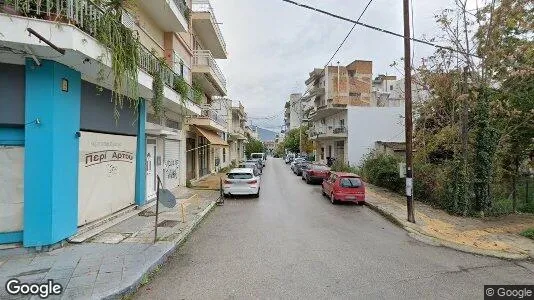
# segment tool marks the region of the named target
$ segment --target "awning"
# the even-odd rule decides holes
[[[228,146],[228,143],[225,141],[218,135],[214,132],[209,130],[203,129],[199,127],[195,126],[193,126],[197,132],[201,134],[203,136],[209,141],[210,145],[219,146]]]

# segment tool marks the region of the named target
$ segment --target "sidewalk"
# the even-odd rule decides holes
[[[192,188],[195,189],[218,190],[220,189],[220,178],[224,179],[226,175],[225,173],[214,173],[216,174],[211,174],[195,182],[192,182]]]
[[[415,213],[416,225],[406,221],[406,198],[375,186],[366,185],[367,206],[377,211],[409,231],[411,236],[422,241],[436,245],[450,247],[461,251],[509,259],[519,259],[534,258],[534,241],[518,235],[523,230],[534,227],[534,214],[517,214],[483,219],[453,216],[443,211],[417,201],[415,203]]]
[[[219,193],[212,191],[194,191],[183,187],[174,191],[178,203],[197,193],[200,197],[200,208],[190,204],[187,210],[186,223],[181,223],[180,204],[170,210],[161,206],[158,221],[158,241],[154,244],[155,205],[108,229],[80,244],[69,244],[65,247],[48,252],[39,252],[23,248],[0,250],[0,299],[28,299],[31,297],[17,297],[8,295],[5,289],[5,282],[11,278],[17,278],[25,283],[45,282],[50,278],[63,286],[63,295],[54,299],[86,299],[119,298],[136,290],[139,285],[148,278],[149,274],[158,268],[176,249],[214,206]]]

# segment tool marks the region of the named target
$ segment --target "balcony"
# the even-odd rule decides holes
[[[216,18],[212,7],[209,0],[192,0],[192,23],[194,31],[204,46],[213,53],[213,57],[220,59],[227,59],[227,54],[226,45],[219,26],[219,23]]]
[[[228,129],[228,124],[226,120],[222,117],[218,115],[213,111],[205,108],[200,116],[191,117],[186,120],[187,124],[191,125],[195,125],[199,127],[214,131],[224,132]]]
[[[27,1],[11,1],[11,5],[0,16],[0,28],[2,28],[2,41],[4,46],[26,53],[31,53],[37,57],[48,57],[56,61],[79,71],[83,79],[108,89],[113,89],[113,76],[103,76],[100,74],[113,74],[111,55],[110,49],[104,47],[97,38],[98,25],[108,11],[88,0],[43,0],[40,5],[29,5]],[[191,92],[183,97],[174,90],[174,79],[179,76],[166,66],[162,66],[157,57],[141,44],[137,43],[139,58],[137,62],[138,71],[137,78],[138,83],[136,96],[149,99],[153,96],[152,87],[153,79],[151,74],[157,70],[161,72],[165,85],[164,89],[165,105],[170,108],[177,110],[185,108],[192,114],[200,114],[201,108],[192,102]],[[32,35],[28,35],[27,28],[31,28],[36,32],[47,36],[49,41],[64,51],[65,55],[60,55],[53,49]],[[129,13],[122,10],[122,20],[114,21],[110,26],[123,27],[131,29],[129,21],[133,19]],[[24,64],[24,55],[3,54],[0,59],[6,59],[13,63]],[[122,93],[129,97],[133,96],[132,89],[125,89],[117,92]]]
[[[137,0],[136,2],[138,6],[152,18],[160,28],[167,32],[188,32],[188,19],[190,14],[190,10],[184,0],[150,0],[152,1]]]
[[[226,80],[222,72],[218,66],[212,54],[209,50],[194,50],[193,57],[193,66],[192,70],[194,78],[198,80],[202,87],[204,92],[210,96],[226,96]]]
[[[344,126],[330,126],[323,125],[319,126],[316,126],[311,128],[309,132],[309,137],[313,140],[317,139],[326,140],[333,139],[346,138],[347,136],[347,128]]]

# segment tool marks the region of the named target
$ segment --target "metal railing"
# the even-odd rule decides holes
[[[186,0],[173,0],[173,1],[182,15],[187,20],[188,20],[190,12],[190,10],[185,1]]]
[[[228,127],[228,123],[225,119],[225,118],[219,115],[212,110],[209,109],[205,109],[202,111],[201,118],[207,118],[215,122],[224,127]]]
[[[226,79],[223,74],[209,50],[194,50],[193,53],[193,64],[199,66],[207,66],[211,68],[215,74],[222,86],[226,89]]]
[[[96,36],[98,22],[104,18],[104,9],[90,0],[3,0],[4,4],[10,7],[3,10],[4,13],[11,14],[19,14],[23,16],[69,24],[75,26],[95,38]],[[163,81],[165,85],[174,90],[174,82],[180,75],[176,74],[173,70],[166,65],[160,63],[160,59],[143,45],[138,42],[139,58],[138,67],[152,75],[156,70],[161,72]],[[131,30],[131,15],[123,9],[122,14],[121,21],[116,23],[116,26],[123,26]],[[198,106],[193,100],[193,88],[189,85],[187,98],[192,102],[191,104]]]
[[[226,52],[226,45],[218,24],[220,24],[217,20],[214,12],[210,2],[209,0],[193,0],[192,3],[192,10],[195,12],[206,12],[210,13],[212,20],[212,22],[214,25],[216,33],[219,39],[221,44],[225,50]]]

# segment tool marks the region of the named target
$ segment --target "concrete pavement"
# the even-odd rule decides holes
[[[528,262],[516,262],[469,254],[442,247],[431,246],[411,238],[406,232],[367,207],[352,205],[333,205],[320,194],[320,185],[307,185],[291,172],[282,160],[270,158],[262,177],[262,192],[259,199],[249,198],[227,199],[225,205],[212,212],[191,237],[168,261],[148,285],[141,287],[134,299],[172,299],[282,298],[286,299],[319,298],[379,298],[412,299],[417,298],[464,299],[483,298],[483,284],[531,284],[534,280],[534,265]]]
[[[189,235],[193,229],[213,206],[219,194],[214,191],[194,191],[201,199],[201,207],[192,207],[188,209],[185,223],[176,222],[180,217],[179,208],[167,209],[162,207],[160,211],[159,224],[175,221],[171,226],[158,226],[158,242],[153,244],[155,213],[155,206],[115,225],[82,244],[69,244],[64,247],[47,252],[38,252],[28,249],[20,248],[0,250],[0,299],[29,299],[30,296],[12,296],[7,293],[5,285],[9,279],[16,278],[25,283],[41,283],[51,279],[63,286],[63,293],[59,296],[53,296],[49,299],[86,299],[119,298],[123,295],[131,293],[145,280],[149,273],[158,268],[166,259]],[[177,194],[178,199],[188,198],[192,191],[185,189],[183,195]]]

